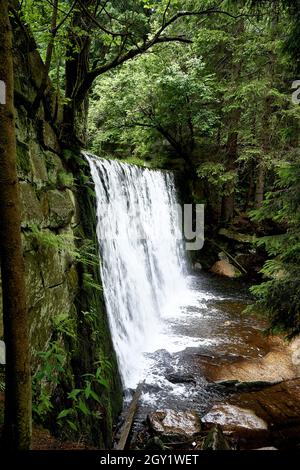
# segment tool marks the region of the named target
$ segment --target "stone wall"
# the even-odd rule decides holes
[[[18,171],[22,205],[22,230],[32,352],[32,374],[40,367],[38,352],[45,351],[52,340],[59,340],[66,353],[65,372],[61,378],[59,391],[51,390],[56,397],[52,418],[48,416],[49,426],[55,428],[55,408],[61,409],[66,406],[68,390],[82,386],[84,373],[93,373],[96,363],[101,365],[101,361],[111,364],[104,373],[107,384],[103,387],[99,386],[98,393],[101,397],[100,412],[98,421],[90,417],[80,420],[79,426],[81,433],[98,445],[107,447],[111,444],[112,424],[120,410],[122,401],[122,390],[105,310],[101,288],[95,234],[96,217],[92,183],[86,163],[80,155],[61,149],[58,136],[60,124],[51,124],[51,115],[59,113],[54,93],[49,82],[44,98],[34,116],[29,112],[42,79],[43,65],[30,34],[14,23],[15,97]],[[58,318],[67,318],[72,330],[71,336],[56,332]],[[94,249],[93,263],[84,263],[80,256],[81,250],[87,244]],[[3,336],[2,313],[0,309],[0,340]]]

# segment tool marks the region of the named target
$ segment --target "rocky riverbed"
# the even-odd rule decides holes
[[[242,313],[246,305],[250,300],[247,287],[238,280],[228,280],[209,275],[200,274],[191,277],[190,282],[197,298],[192,305],[183,308],[181,314],[169,318],[166,325],[170,342],[165,348],[148,355],[149,366],[142,389],[142,394],[131,434],[131,448],[141,448],[230,449],[257,449],[261,448],[296,449],[300,443],[300,340],[289,344],[279,337],[267,337],[264,333],[266,325],[259,317]]]

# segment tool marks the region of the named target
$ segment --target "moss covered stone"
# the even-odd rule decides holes
[[[21,181],[20,184],[21,208],[22,214],[22,226],[24,227],[28,226],[32,224],[42,224],[44,219],[41,205],[37,197],[37,195],[33,186],[26,182]]]
[[[52,228],[64,227],[69,225],[75,212],[75,208],[72,200],[68,191],[51,190],[44,193],[43,198],[43,204],[44,208],[47,212],[46,216],[48,221],[47,225]]]

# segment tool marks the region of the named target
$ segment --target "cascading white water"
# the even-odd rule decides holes
[[[183,292],[186,288],[184,272],[185,267],[179,220],[176,203],[176,194],[173,175],[167,172],[155,171],[133,165],[125,164],[115,160],[102,159],[86,153],[95,187],[97,203],[97,233],[101,258],[101,273],[105,299],[112,337],[118,360],[120,370],[125,387],[134,387],[141,378],[143,363],[143,353],[153,351],[163,346],[159,341],[163,319],[167,316],[169,312],[173,313],[180,303]]]

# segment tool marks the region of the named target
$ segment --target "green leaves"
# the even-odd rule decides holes
[[[259,305],[263,307],[269,316],[271,331],[283,331],[290,338],[300,333],[300,209],[300,162],[297,158],[294,162],[283,162],[277,166],[277,183],[273,191],[269,193],[262,207],[258,211],[253,211],[252,216],[255,220],[262,221],[269,219],[285,224],[285,230],[280,234],[260,238],[257,243],[264,246],[271,258],[265,264],[261,272],[267,280],[261,284],[252,288],[252,292],[256,295]]]
[[[63,410],[58,414],[57,419],[59,420],[64,418],[73,414],[73,411],[70,409],[65,409]]]
[[[64,372],[64,366],[66,359],[66,354],[60,343],[57,340],[49,343],[46,351],[36,353],[36,356],[40,358],[41,363],[39,368],[33,377],[32,381],[33,409],[34,416],[40,420],[44,419],[53,408],[51,398],[53,390],[59,383],[59,375]]]
[[[200,179],[203,179],[218,190],[219,194],[227,195],[228,190],[227,189],[227,183],[231,183],[236,181],[237,176],[235,171],[226,171],[225,166],[221,163],[211,163],[207,162],[200,165],[197,169],[197,174]]]

